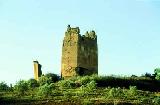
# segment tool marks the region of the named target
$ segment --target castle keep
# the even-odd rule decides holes
[[[73,28],[69,27],[71,26],[69,24],[66,33],[65,31],[65,36],[63,42],[62,51],[62,55],[61,72],[61,76],[65,78],[73,76],[84,75],[98,74],[98,55],[97,40],[97,36],[95,32],[95,31],[86,32],[85,35],[80,35],[80,31],[79,27]]]

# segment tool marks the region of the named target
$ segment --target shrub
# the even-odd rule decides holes
[[[145,98],[147,97],[145,97],[141,99],[141,103],[144,105],[151,105],[152,103],[152,99],[149,97]],[[158,105],[159,105],[159,104],[158,103]]]
[[[85,85],[82,85],[80,88],[80,94],[83,96],[88,94],[94,92],[94,91],[96,88],[96,82],[92,80],[91,82]]]
[[[37,95],[43,97],[48,97],[52,95],[52,90],[56,89],[55,88],[55,85],[53,83],[49,84],[47,83],[43,85],[38,88],[38,90]]]
[[[137,87],[135,86],[130,86],[128,91],[128,95],[132,97],[134,97],[138,95]]]
[[[80,88],[79,94],[80,93],[79,95],[81,96],[85,96],[87,90],[86,89],[85,85],[82,85]]]
[[[47,84],[45,83],[49,84],[53,83],[52,78],[48,76],[43,75],[39,78],[38,82],[40,85],[41,86]]]
[[[17,94],[18,95],[20,96],[25,95],[26,91],[29,89],[28,86],[27,82],[23,80],[19,80],[21,81],[18,81],[14,87],[14,90]]]
[[[62,80],[58,82],[58,86],[62,89],[67,89],[72,88],[76,85],[75,84],[73,81],[69,80]]]
[[[63,93],[64,99],[69,100],[72,98],[73,93],[69,90],[67,90],[63,91]]]
[[[90,76],[90,79],[96,81],[102,79],[102,76],[98,76],[97,74],[94,74]]]
[[[88,99],[84,99],[82,102],[83,105],[93,105],[94,103],[90,100]]]
[[[57,82],[59,79],[60,81],[60,77],[58,75],[51,73],[47,73],[49,74],[43,75],[39,78],[38,82],[40,85],[41,86],[47,83],[49,84]]]
[[[52,82],[54,82],[54,83],[58,81],[59,79],[60,81],[60,76],[57,75],[52,73],[47,73],[45,76],[49,78],[51,78]]]
[[[91,81],[90,76],[83,76],[85,77],[81,77],[80,80],[79,80],[82,85],[85,85]]]
[[[156,105],[160,105],[160,97],[157,97],[153,99],[153,103]]]
[[[0,85],[0,91],[5,91],[9,90],[9,87],[5,82],[1,82]]]
[[[96,83],[93,79],[91,82],[86,85],[87,91],[89,92],[93,92],[96,88]]]
[[[123,90],[119,87],[117,88],[111,88],[108,92],[107,90],[108,94],[106,95],[107,97],[108,98],[123,98],[124,96]]]
[[[33,79],[29,79],[27,82],[28,86],[30,89],[34,89],[34,88],[39,86],[38,82],[36,81],[38,80]]]

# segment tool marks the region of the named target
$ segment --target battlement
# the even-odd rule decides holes
[[[80,43],[91,45],[89,44],[93,45],[96,45],[97,41],[97,36],[94,30],[93,30],[89,32],[88,31],[83,35],[80,34],[80,30],[79,27],[75,27],[75,28],[70,27],[70,24],[69,26],[68,24],[67,29],[65,33],[65,36],[63,42],[64,47],[65,45],[68,46],[72,45],[73,47],[73,45],[82,44]]]
[[[93,40],[97,40],[97,36],[94,30],[93,30],[89,32],[88,31],[84,34],[86,35],[83,35],[83,37],[88,38]]]
[[[88,75],[96,73],[97,75],[98,71],[98,55],[97,40],[97,36],[94,30],[93,30],[89,32],[87,31],[84,36],[80,34],[80,30],[79,27],[73,28],[70,27],[70,25],[68,25],[63,42],[62,51],[62,69],[61,71],[62,77],[69,77],[79,75]]]
[[[79,34],[80,32],[80,31],[79,27],[73,28],[69,27],[71,26],[69,24],[67,27],[67,33],[74,33]]]

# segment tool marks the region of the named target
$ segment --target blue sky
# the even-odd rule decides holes
[[[97,33],[98,38],[99,60],[99,75],[109,75],[113,74],[118,75],[133,75],[131,74],[140,75],[146,73],[146,72],[153,73],[154,69],[160,66],[160,47],[159,49],[160,41],[160,1],[156,0],[87,0],[27,0],[0,0],[0,81],[5,81],[8,83],[14,83],[21,79],[28,79],[33,77],[33,60],[38,60],[42,65],[42,69],[44,74],[50,72],[60,74],[61,58],[61,52],[62,42],[67,25],[69,24],[73,27],[79,26],[81,30],[81,34],[85,34],[85,31],[94,29]]]

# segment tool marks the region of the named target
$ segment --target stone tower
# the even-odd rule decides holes
[[[42,75],[41,66],[42,68],[41,63],[40,65],[38,61],[33,61],[34,65],[34,79],[37,80],[38,80],[38,78]]]
[[[85,75],[98,74],[98,53],[97,40],[97,36],[95,32],[95,31],[86,32],[85,35],[80,35],[80,31],[79,27],[73,28],[69,27],[71,26],[69,24],[66,33],[65,31],[65,36],[63,41],[62,52],[62,57],[61,72],[61,76],[65,78],[75,76],[81,75],[79,76]]]

